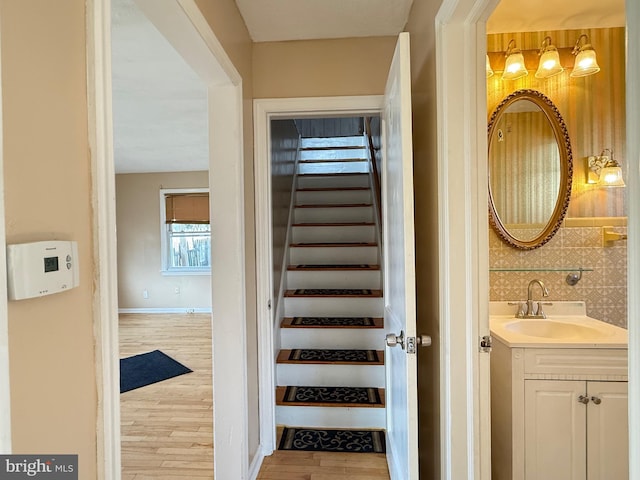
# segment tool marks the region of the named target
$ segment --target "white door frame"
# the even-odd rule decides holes
[[[11,425],[10,385],[9,352],[8,309],[6,271],[6,243],[4,197],[4,184],[3,135],[2,102],[2,90],[0,81],[0,454],[10,454],[12,450]],[[0,57],[0,79],[2,70]]]
[[[275,449],[276,440],[275,425],[275,363],[274,333],[276,329],[274,313],[269,306],[273,304],[272,267],[271,173],[270,124],[272,119],[283,118],[298,118],[308,116],[337,116],[379,114],[383,106],[383,96],[347,96],[343,97],[315,97],[293,98],[259,99],[254,100],[254,167],[255,183],[257,290],[258,340],[258,348],[260,387],[260,441],[264,455],[271,455]]]
[[[436,57],[438,148],[440,295],[441,409],[441,479],[489,480],[491,476],[490,455],[490,400],[489,355],[479,351],[479,337],[489,334],[488,303],[488,205],[486,154],[486,83],[484,69],[484,58],[486,49],[485,20],[499,0],[444,0],[436,18]]]
[[[212,231],[217,240],[212,247],[212,304],[215,308],[212,322],[213,334],[214,424],[214,473],[217,478],[247,479],[249,470],[245,317],[244,208],[242,94],[242,79],[193,0],[135,0],[139,6],[208,85],[209,89],[210,187],[211,193]],[[110,0],[89,0],[87,4],[88,91],[90,144],[92,155],[95,249],[94,253],[96,294],[94,313],[96,336],[96,364],[98,384],[98,474],[100,479],[121,479],[119,391],[119,358],[118,337],[116,224],[111,99]]]
[[[626,0],[627,36],[626,90],[626,141],[628,185],[626,189],[628,205],[628,239],[627,248],[628,292],[640,292],[640,141],[637,134],[640,128],[640,53],[636,47],[640,42],[640,3],[635,0]],[[638,295],[628,294],[629,362],[629,452],[640,452],[640,299]],[[640,478],[640,455],[630,455],[629,478]]]

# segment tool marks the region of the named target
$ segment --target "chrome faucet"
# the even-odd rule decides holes
[[[529,282],[528,287],[528,292],[527,296],[526,309],[524,308],[520,309],[517,316],[521,318],[546,318],[546,315],[543,310],[541,301],[537,303],[537,309],[534,313],[534,304],[532,296],[533,292],[532,291],[534,285],[539,285],[542,291],[542,297],[549,297],[549,291],[541,280],[534,279]]]

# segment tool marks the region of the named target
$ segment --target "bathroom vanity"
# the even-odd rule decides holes
[[[491,302],[491,327],[493,346],[491,354],[492,480],[628,480],[627,357],[628,338],[626,330],[586,316],[585,302],[545,302],[546,319],[515,318],[519,305],[511,302]]]

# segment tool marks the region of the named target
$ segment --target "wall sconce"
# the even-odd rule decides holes
[[[490,60],[488,54],[486,56],[486,78],[488,78],[494,75],[493,69],[491,67]]]
[[[528,75],[528,71],[525,66],[524,58],[521,50],[516,47],[515,40],[511,39],[509,43],[505,54],[506,60],[504,70],[502,77],[503,80],[515,80]]]
[[[539,53],[540,58],[538,68],[535,74],[535,78],[547,78],[561,73],[564,69],[561,64],[559,54],[557,49],[551,42],[551,37],[547,36],[542,43]]]
[[[594,74],[600,71],[600,68],[597,63],[595,51],[589,41],[587,34],[582,34],[578,39],[573,49],[572,54],[576,56],[574,68],[570,75],[572,77],[582,77]]]
[[[623,180],[622,169],[618,162],[613,157],[613,152],[607,148],[601,152],[600,156],[592,156],[588,157],[587,183],[599,186],[614,187],[624,187],[625,184]],[[609,150],[610,156],[603,155]]]

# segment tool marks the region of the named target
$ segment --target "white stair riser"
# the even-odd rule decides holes
[[[326,191],[298,191],[296,194],[296,203],[302,205],[315,205],[319,204],[323,205],[342,204],[354,204],[371,203],[371,194],[369,190],[328,190]]]
[[[279,406],[276,406],[276,423],[279,425],[296,426],[300,426],[312,428],[360,428],[364,429],[375,428],[381,429],[385,428],[386,423],[385,408],[355,407],[318,407],[296,406]]]
[[[339,223],[358,222],[373,222],[373,206],[367,206],[365,207],[329,207],[295,208],[294,213],[294,221],[297,223],[322,223],[335,222]]]
[[[369,167],[367,162],[346,162],[333,161],[329,162],[300,163],[298,166],[298,173],[301,174],[324,173],[367,173]]]
[[[292,227],[292,239],[293,243],[338,243],[361,242],[375,242],[375,231],[373,225],[358,225],[356,226],[296,226]]]
[[[304,348],[311,349],[360,349],[383,350],[385,346],[385,329],[346,329],[348,328],[336,329],[314,328],[315,329],[293,328],[285,328],[281,330],[281,348],[288,349]]]
[[[384,366],[378,365],[337,365],[315,364],[308,365],[290,364],[277,364],[277,386],[340,386],[363,387],[372,387],[385,388],[385,373]]]
[[[367,146],[366,138],[362,135],[358,135],[356,136],[324,137],[307,137],[301,139],[301,148],[318,148],[335,147],[358,146]]]
[[[369,187],[369,177],[366,173],[359,175],[333,176],[300,175],[297,177],[298,181],[298,188],[322,188],[359,187]]]
[[[287,271],[287,288],[293,289],[300,288],[356,288],[381,289],[382,280],[380,270],[336,270],[332,271]]]
[[[290,264],[378,264],[378,251],[376,246],[368,247],[292,247],[290,250]]]
[[[285,300],[285,316],[356,316],[379,317],[383,317],[383,298],[338,298],[334,297],[324,298],[299,298],[287,297]]]
[[[339,149],[309,150],[302,150],[300,153],[300,160],[328,160],[351,159],[362,159],[363,161],[367,161],[367,154],[366,149],[362,148],[363,149]]]

